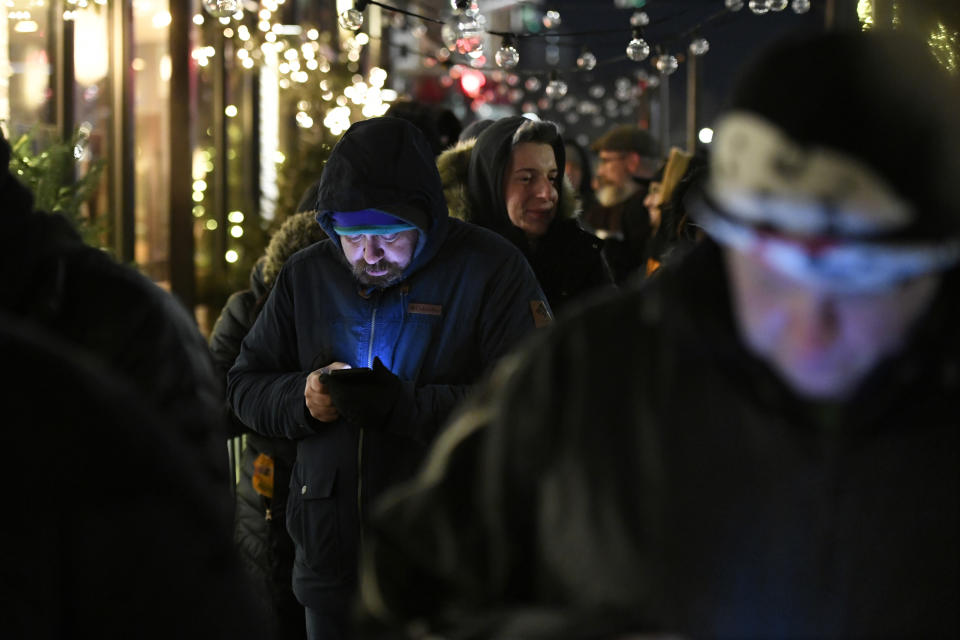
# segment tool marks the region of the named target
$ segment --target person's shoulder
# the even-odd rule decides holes
[[[475,224],[451,218],[448,222],[448,229],[444,244],[445,249],[468,253],[473,253],[487,255],[492,254],[501,259],[509,257],[518,257],[523,258],[522,252],[508,240],[494,231]]]
[[[300,270],[305,268],[309,270],[317,265],[329,262],[342,263],[342,250],[339,246],[339,242],[333,239],[327,238],[308,246],[296,252],[287,259],[283,265],[282,271]]]

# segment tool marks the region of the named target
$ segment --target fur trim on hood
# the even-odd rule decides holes
[[[444,151],[436,160],[450,216],[469,222],[474,222],[467,192],[467,180],[471,154],[477,138],[469,138]],[[580,214],[576,209],[576,194],[565,175],[559,199],[557,219],[576,218]]]
[[[318,213],[314,210],[297,213],[289,217],[275,233],[271,238],[263,257],[262,276],[263,281],[268,287],[272,285],[281,268],[288,258],[298,251],[328,237],[315,218]]]

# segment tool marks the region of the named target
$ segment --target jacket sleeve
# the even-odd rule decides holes
[[[251,289],[236,292],[230,296],[214,325],[209,338],[209,345],[215,370],[222,383],[226,384],[227,374],[240,352],[242,340],[248,331],[255,318],[256,295]],[[237,437],[250,430],[237,417],[227,401],[223,407],[226,415],[227,437]]]
[[[516,347],[537,328],[552,323],[552,312],[530,266],[519,251],[512,251],[509,256],[489,278],[481,295],[483,301],[478,326],[481,361],[476,368],[477,380],[489,371],[497,361]],[[386,430],[426,443],[431,442],[457,405],[461,403],[474,385],[425,385],[417,387],[407,382],[386,424]]]
[[[504,392],[517,385],[513,380],[520,358],[511,355],[498,366],[489,381],[479,387],[456,419],[438,438],[417,478],[392,490],[377,504],[362,552],[361,569],[362,627],[374,637],[385,628],[401,629],[414,620],[427,621],[432,632],[446,631],[457,625],[469,626],[516,597],[523,602],[533,593],[529,563],[536,563],[534,487],[541,462],[524,454],[530,451],[522,442],[551,418],[548,411],[532,412],[504,399]]]
[[[239,356],[227,375],[227,394],[230,405],[242,422],[263,435],[296,439],[314,434],[309,425],[315,422],[306,409],[304,391],[308,371],[301,371],[297,355],[297,338],[293,312],[293,298],[287,274],[283,270],[256,321],[243,341]]]

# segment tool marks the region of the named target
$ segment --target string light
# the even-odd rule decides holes
[[[775,12],[779,12],[784,10],[788,5],[788,0],[768,0],[768,5],[771,11]]]
[[[769,0],[749,0],[748,4],[749,8],[754,14],[759,15],[767,14],[770,10],[770,5]]]
[[[649,25],[650,19],[647,13],[643,11],[637,11],[631,16],[630,21],[630,25],[635,28],[640,28]]]
[[[498,66],[505,69],[511,69],[517,66],[519,62],[519,54],[515,46],[515,39],[513,35],[503,37],[501,48],[495,53],[495,61]]]
[[[597,62],[596,56],[592,53],[590,51],[584,50],[576,60],[577,67],[585,71],[593,70],[596,66]]]
[[[212,16],[218,18],[228,18],[239,12],[242,14],[242,4],[240,0],[203,0],[202,4],[204,9]]]
[[[558,27],[563,23],[559,12],[553,10],[549,10],[544,13],[542,21],[543,26],[547,29],[554,29]]]
[[[656,68],[664,75],[670,75],[676,71],[679,65],[677,58],[675,56],[668,54],[661,54],[656,58],[655,63]]]
[[[743,8],[744,4],[744,0],[725,0],[725,8],[730,11],[734,12],[739,11]]]
[[[793,0],[791,7],[795,14],[802,14],[806,13],[810,10],[811,6],[810,0]]]
[[[642,38],[639,30],[635,30],[633,36],[626,48],[626,54],[629,59],[637,62],[642,61],[649,57],[650,51],[650,45]]]
[[[709,50],[709,42],[704,37],[698,37],[691,41],[689,48],[690,53],[695,56],[701,56],[706,54]]]

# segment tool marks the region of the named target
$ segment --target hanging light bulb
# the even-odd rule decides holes
[[[449,49],[457,51],[462,54],[473,54],[472,57],[477,57],[482,54],[484,42],[484,30],[475,18],[461,11],[453,14],[442,26],[441,35],[445,44]]]
[[[519,54],[514,45],[514,40],[513,36],[504,36],[501,47],[495,54],[495,61],[498,66],[505,69],[511,69],[517,66],[519,62]]]
[[[744,0],[725,0],[725,6],[728,10],[733,11],[738,11],[742,9],[744,5]]]
[[[768,13],[770,9],[769,0],[750,0],[748,5],[750,9],[754,14],[761,15]]]
[[[567,84],[558,78],[556,71],[552,71],[550,75],[550,79],[545,89],[546,96],[554,100],[564,97],[567,94],[568,88]]]
[[[338,22],[341,28],[352,31],[357,31],[363,26],[364,17],[362,12],[355,8],[351,8],[339,14]]]
[[[811,6],[810,0],[793,0],[791,9],[797,14],[802,14],[806,13],[810,10]]]
[[[678,61],[675,56],[667,54],[661,54],[656,58],[655,65],[658,70],[664,75],[670,75],[676,71],[678,67]]]
[[[218,18],[229,17],[235,13],[242,10],[242,4],[240,0],[203,0],[203,8],[211,15]]]
[[[788,0],[768,0],[768,5],[771,11],[778,12],[783,11],[788,5]]]
[[[580,69],[587,71],[593,70],[596,66],[597,61],[595,55],[589,51],[583,51],[576,61],[577,67]]]
[[[695,56],[702,56],[708,52],[710,46],[708,41],[704,37],[699,37],[690,42],[689,49],[690,53]]]
[[[643,11],[638,11],[631,15],[630,22],[631,26],[635,28],[645,27],[650,24],[650,19],[647,13]]]
[[[629,59],[640,62],[644,60],[650,55],[650,45],[642,38],[639,30],[634,30],[633,38],[628,44],[626,48],[626,53]]]
[[[562,22],[559,12],[553,10],[549,10],[544,13],[542,20],[544,27],[548,29],[553,29],[560,26]]]

